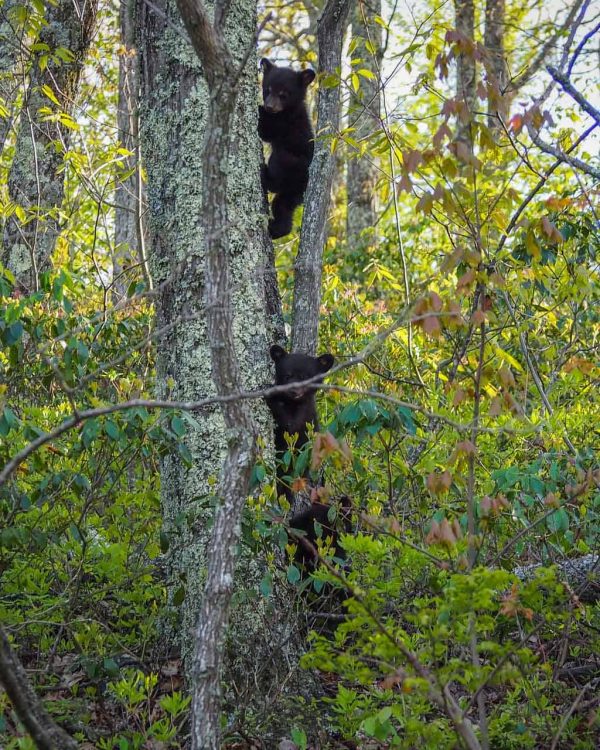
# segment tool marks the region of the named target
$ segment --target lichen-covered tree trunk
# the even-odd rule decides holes
[[[139,58],[135,49],[136,25],[136,0],[120,0],[121,53],[119,59],[117,126],[120,146],[131,153],[122,161],[122,169],[126,175],[118,184],[115,194],[115,250],[113,258],[113,296],[118,300],[125,294],[132,277],[123,271],[124,267],[134,264],[140,268],[136,274],[145,276],[147,287],[152,286],[145,255],[145,226],[143,206],[143,185],[139,157]]]
[[[360,143],[380,127],[380,77],[382,54],[382,27],[372,19],[381,15],[381,0],[357,1],[352,15],[351,34],[353,40],[359,40],[353,56],[361,59],[360,68],[370,71],[373,78],[360,76],[360,90],[351,97],[348,113],[348,126],[355,129],[351,136]],[[360,243],[367,246],[374,238],[374,226],[377,218],[376,185],[378,174],[375,156],[362,156],[351,154],[348,162],[347,181],[347,238],[349,246],[353,247]]]
[[[464,52],[458,55],[457,62],[456,99],[465,103],[468,112],[471,117],[475,109],[476,99],[476,65],[474,53]],[[455,0],[454,4],[455,10],[455,21],[456,29],[465,39],[473,41],[475,32],[474,25],[475,21],[474,4],[473,0]],[[457,140],[470,144],[472,139],[470,132],[470,123],[459,118],[458,123]]]
[[[338,133],[340,117],[340,97],[339,86],[330,87],[320,86],[318,95],[316,143],[306,195],[299,249],[296,257],[293,302],[292,348],[312,355],[316,352],[320,311],[322,272],[322,258],[334,171],[334,157],[331,151],[329,138]],[[317,37],[319,48],[318,74],[334,76],[340,72],[343,41],[352,0],[328,0],[318,23]]]
[[[200,64],[189,42],[174,0],[156,0],[152,7],[139,3],[141,37],[139,46],[141,71],[140,132],[143,159],[148,177],[149,229],[149,255],[156,294],[156,328],[171,326],[161,338],[157,363],[158,394],[189,401],[215,392],[204,303],[205,234],[208,218],[203,212],[202,175],[209,95]],[[221,169],[227,172],[227,194],[213,196],[213,201],[227,201],[230,304],[233,312],[233,332],[240,376],[246,389],[260,388],[273,380],[268,365],[268,346],[271,340],[272,310],[266,299],[265,276],[269,255],[259,174],[260,148],[257,132],[257,69],[254,48],[256,5],[249,0],[233,0],[225,19],[225,39],[236,64],[248,56],[239,80],[229,158],[222,158]],[[218,405],[195,416],[195,424],[188,426],[183,455],[165,455],[161,468],[164,533],[168,540],[167,569],[171,619],[164,626],[165,641],[181,650],[189,673],[192,663],[194,633],[207,575],[207,548],[215,515],[216,492],[229,437]],[[272,731],[284,715],[278,701],[285,692],[284,683],[298,663],[291,636],[293,611],[278,607],[275,598],[265,599],[258,587],[266,569],[257,555],[242,547],[236,573],[236,591],[230,615],[223,680],[225,709],[229,722],[236,721],[236,709],[246,709],[241,726],[252,732],[251,722],[266,722],[261,731]],[[270,437],[272,424],[262,401],[253,401],[253,415],[265,438]]]
[[[3,242],[3,262],[14,274],[19,285],[30,292],[38,288],[39,274],[47,267],[60,230],[60,210],[64,193],[64,174],[61,168],[70,143],[70,129],[60,120],[60,116],[70,116],[73,112],[81,73],[96,21],[98,0],[59,0],[46,4],[46,24],[41,27],[35,50],[32,54],[27,91],[24,96],[14,157],[9,174],[8,187],[10,199],[24,210],[25,222],[15,212],[5,223]]]
[[[501,126],[497,116],[506,116],[503,95],[507,85],[508,75],[504,46],[505,22],[505,0],[486,0],[485,13],[485,23],[484,42],[488,56],[487,69],[489,82],[495,87],[498,93],[497,99],[490,97],[488,101],[488,125],[495,130],[499,130]]]
[[[23,52],[26,47],[26,36],[24,27],[16,23],[15,16],[15,7],[19,4],[14,0],[5,0],[0,9],[0,104],[3,111],[0,120],[0,153],[3,149],[13,121],[13,108],[17,99],[23,72]]]

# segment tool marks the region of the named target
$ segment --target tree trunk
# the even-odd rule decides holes
[[[38,698],[30,682],[24,667],[11,647],[5,631],[0,626],[0,683],[4,688],[12,703],[19,719],[30,735],[39,750],[74,750],[78,747],[78,743],[53,721]]]
[[[360,143],[371,136],[373,132],[380,128],[380,98],[382,47],[382,27],[373,21],[375,16],[381,16],[381,0],[370,0],[366,2],[359,1],[355,6],[352,19],[351,34],[354,40],[361,39],[352,56],[361,58],[360,68],[364,68],[373,74],[373,79],[361,75],[359,92],[352,96],[348,112],[348,126],[355,128],[352,138]],[[347,185],[347,240],[350,247],[371,244],[375,238],[375,225],[377,217],[376,194],[375,190],[378,174],[376,158],[363,156],[353,153],[348,160]]]
[[[24,73],[23,64],[23,50],[26,40],[26,32],[24,28],[19,29],[15,23],[12,11],[17,4],[17,0],[5,0],[0,10],[0,94],[2,106],[6,111],[5,116],[0,118],[0,153],[1,153],[13,123],[13,111]]]
[[[476,67],[474,55],[467,53],[458,54],[457,63],[456,98],[465,104],[468,114],[472,116],[476,103]],[[454,0],[456,29],[464,39],[474,41],[474,5],[473,0]],[[470,128],[470,122],[466,122],[459,118],[457,129],[457,140],[467,144],[472,148]]]
[[[49,108],[53,113],[72,114],[83,64],[91,40],[97,14],[98,0],[58,0],[57,4],[46,3],[46,25],[42,26],[37,42],[41,45],[48,45],[50,55],[45,48],[35,50],[32,56],[28,86],[24,99],[14,157],[8,180],[8,189],[11,200],[24,209],[28,222],[22,223],[14,213],[5,223],[3,243],[3,262],[14,273],[19,285],[27,291],[38,290],[40,273],[47,268],[60,230],[59,214],[64,194],[64,173],[59,171],[70,143],[70,130],[56,118],[49,119],[40,109]],[[69,59],[56,59],[55,52],[58,48],[67,49],[73,56]]]
[[[156,328],[161,328],[185,313],[188,322],[170,328],[161,340],[157,362],[157,389],[160,396],[188,400],[216,392],[210,353],[222,345],[208,327],[205,306],[205,248],[216,240],[213,210],[226,201],[229,303],[233,316],[233,338],[239,375],[245,389],[258,388],[273,381],[268,365],[268,346],[272,339],[272,305],[267,302],[265,289],[269,255],[259,171],[261,149],[257,133],[257,70],[254,43],[257,4],[248,0],[233,0],[223,24],[225,39],[236,65],[248,54],[238,85],[228,158],[209,144],[211,158],[222,157],[212,166],[226,174],[227,193],[210,196],[217,207],[208,211],[203,198],[204,149],[208,141],[207,122],[210,94],[173,0],[156,0],[152,7],[140,2],[140,60],[141,70],[140,135],[148,183],[150,258],[156,293]],[[226,602],[202,599],[218,560],[206,558],[213,525],[218,531],[227,520],[227,505],[243,486],[243,476],[229,479],[224,462],[228,447],[233,451],[251,436],[237,432],[229,415],[226,427],[220,408],[212,408],[199,415],[183,439],[190,459],[172,453],[164,457],[161,470],[164,533],[169,543],[167,566],[170,613],[164,624],[165,642],[182,651],[188,674],[192,674],[195,627],[204,628],[212,607],[226,618]],[[263,562],[242,545],[235,578],[236,606],[231,609],[228,630],[219,630],[217,649],[225,638],[224,708],[229,726],[237,720],[240,706],[239,727],[252,731],[245,721],[264,721],[270,732],[289,721],[278,700],[288,690],[301,691],[291,673],[297,672],[296,640],[290,636],[292,611],[259,594],[258,587],[266,569]],[[263,402],[252,402],[252,416],[265,438],[271,435],[271,421]],[[222,548],[216,538],[217,554],[228,557],[239,533],[238,520],[231,516]],[[217,480],[221,477],[226,498],[217,499]],[[203,668],[219,672],[219,664],[211,662]],[[230,391],[236,383],[225,375]],[[201,603],[205,605],[202,619],[198,619]]]
[[[118,137],[120,146],[130,152],[130,156],[125,157],[121,163],[122,171],[131,173],[119,182],[115,194],[115,252],[113,258],[113,295],[116,301],[122,298],[133,278],[144,275],[147,288],[153,288],[145,255],[146,238],[143,205],[144,192],[139,160],[139,57],[135,48],[136,11],[135,0],[121,0],[120,7],[121,53],[119,59],[118,103],[117,116]],[[137,269],[134,275],[123,273],[124,268],[138,263],[142,273]]]
[[[504,93],[507,85],[508,77],[504,46],[505,18],[505,0],[486,0],[485,15],[485,25],[484,42],[488,56],[487,65],[488,81],[497,91],[497,97],[488,97],[488,126],[496,131],[500,129],[499,117],[503,118],[507,115],[504,104]]]
[[[320,86],[318,96],[317,137],[306,196],[299,248],[295,264],[295,276],[293,300],[293,316],[292,349],[314,355],[317,349],[322,277],[322,258],[334,169],[334,159],[328,138],[338,132],[340,117],[340,99],[339,86],[331,87]],[[319,74],[334,75],[341,69],[342,45],[352,0],[329,0],[318,23]]]

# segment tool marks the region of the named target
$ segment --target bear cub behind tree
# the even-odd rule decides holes
[[[315,72],[310,69],[297,72],[288,67],[278,67],[265,58],[261,59],[263,99],[263,105],[259,106],[258,132],[261,139],[272,145],[272,152],[267,164],[261,167],[262,190],[276,194],[271,206],[272,218],[269,222],[269,233],[272,238],[279,238],[291,233],[294,209],[302,203],[308,182],[309,168],[314,152],[314,134],[306,108],[305,97],[308,86],[315,78]]]
[[[286,432],[292,435],[297,434],[296,448],[301,449],[308,440],[308,425],[312,424],[315,430],[319,429],[315,398],[316,388],[306,384],[266,398],[267,403],[273,415],[275,425],[274,429],[276,458],[280,460],[287,449]],[[334,365],[334,357],[328,353],[315,357],[300,353],[287,353],[280,345],[273,345],[270,350],[271,357],[275,364],[275,385],[285,385],[310,379],[318,375],[323,375]],[[277,488],[278,494],[284,494],[290,501],[294,495],[281,479],[285,472],[278,464],[277,473],[278,477]]]

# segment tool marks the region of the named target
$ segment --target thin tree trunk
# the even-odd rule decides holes
[[[306,196],[299,248],[295,264],[295,277],[293,303],[292,349],[314,355],[317,348],[322,276],[322,258],[334,169],[334,161],[328,137],[338,133],[340,118],[340,88],[320,86],[318,96],[317,137]],[[329,0],[318,23],[319,74],[334,75],[341,69],[342,46],[352,0]]]
[[[94,28],[99,0],[58,0],[57,4],[46,4],[46,23],[41,29],[38,40],[40,45],[47,45],[52,54],[58,48],[65,48],[73,55],[72,59],[56,61],[44,48],[38,49],[32,55],[28,86],[22,108],[14,158],[8,178],[8,189],[11,200],[24,209],[29,220],[23,224],[14,213],[5,224],[3,242],[3,262],[14,274],[20,286],[29,291],[37,290],[39,283],[39,274],[47,268],[60,230],[59,213],[64,193],[64,173],[59,171],[70,142],[70,130],[57,120],[46,119],[40,109],[45,108],[68,115],[73,113],[81,73]],[[47,58],[44,65],[42,57]]]
[[[488,126],[495,130],[500,129],[499,117],[505,118],[507,113],[505,107],[504,93],[507,85],[508,77],[504,46],[505,18],[505,0],[486,0],[484,43],[488,54],[487,69],[489,83],[497,90],[498,97],[494,105],[494,98],[488,98]]]
[[[361,58],[360,67],[372,72],[373,78],[361,76],[359,92],[352,96],[348,112],[348,125],[356,129],[352,133],[352,138],[360,143],[380,128],[380,76],[382,56],[382,27],[373,21],[375,16],[381,16],[381,0],[370,0],[366,2],[359,0],[354,9],[352,18],[351,33],[353,40],[361,39],[352,56]],[[374,227],[377,217],[376,185],[378,174],[375,157],[367,158],[350,153],[347,175],[347,240],[350,248],[360,244],[366,245],[374,241]]]
[[[139,57],[135,48],[136,20],[136,0],[121,0],[120,6],[121,52],[119,60],[118,102],[117,117],[118,137],[120,146],[132,154],[121,162],[122,171],[132,172],[118,183],[115,193],[115,253],[113,257],[113,295],[117,301],[125,294],[133,278],[143,275],[148,288],[153,288],[145,255],[146,238],[143,204],[144,191],[139,160]],[[133,264],[141,266],[134,275],[123,273],[123,269]]]
[[[5,631],[0,626],[0,681],[13,705],[17,715],[39,750],[74,750],[79,744],[53,721],[38,698],[19,659],[11,647]]]
[[[476,99],[476,66],[474,54],[460,53],[457,59],[457,67],[456,96],[457,100],[464,102],[467,111],[471,117],[475,109]],[[466,39],[474,41],[474,5],[473,0],[454,0],[456,30]],[[470,123],[458,118],[457,140],[466,143],[471,147]]]
[[[273,339],[265,292],[269,248],[264,229],[263,198],[260,183],[260,143],[257,132],[257,72],[255,48],[256,3],[249,0],[232,0],[226,19],[221,21],[224,37],[237,67],[247,54],[248,58],[239,78],[228,152],[219,146],[224,126],[218,118],[209,121],[209,95],[215,95],[215,83],[208,87],[173,0],[154,0],[152,6],[140,3],[140,63],[141,79],[140,132],[143,160],[148,176],[150,256],[156,292],[156,328],[160,328],[185,313],[194,320],[168,330],[157,352],[157,393],[185,400],[236,389],[238,378],[248,390],[273,382],[268,365],[268,347]],[[239,515],[252,454],[255,422],[265,438],[271,435],[271,421],[263,402],[252,402],[252,423],[234,405],[231,412],[213,408],[199,415],[182,440],[190,456],[187,464],[175,452],[164,457],[161,468],[163,527],[169,542],[167,565],[170,612],[164,623],[164,643],[181,649],[189,676],[204,683],[218,705],[222,658],[225,711],[231,720],[238,715],[243,729],[245,715],[263,719],[269,734],[290,720],[280,704],[287,691],[302,692],[298,676],[286,681],[298,660],[297,641],[290,636],[292,611],[257,593],[265,568],[262,560],[243,546],[238,551]],[[227,258],[228,291],[214,286],[214,279],[226,270],[216,267],[219,245]],[[221,575],[240,554],[234,578],[237,604],[227,615],[232,579]],[[198,627],[203,648],[210,654],[202,665],[193,666],[194,635]],[[214,318],[225,314],[225,307],[232,313],[232,339],[221,339],[222,331]],[[223,180],[219,189],[205,175],[207,147],[210,166]],[[232,345],[235,349],[238,373],[228,370]],[[205,274],[208,252],[211,265]]]

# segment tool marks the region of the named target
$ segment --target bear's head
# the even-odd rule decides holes
[[[280,113],[285,110],[292,110],[303,103],[307,88],[315,78],[316,74],[311,68],[298,72],[288,67],[280,67],[270,62],[267,58],[263,58],[260,63],[263,74],[263,101],[265,109],[272,114]]]
[[[334,365],[334,358],[329,352],[316,357],[300,353],[287,353],[280,345],[273,345],[270,350],[270,355],[275,364],[276,378],[275,385],[285,385],[290,383],[299,382],[310,379],[318,375],[322,375]],[[281,394],[282,397],[293,401],[299,401],[315,389],[310,385],[304,385]],[[319,378],[315,383],[321,382],[323,378]]]

